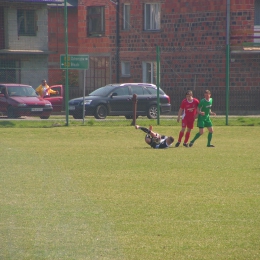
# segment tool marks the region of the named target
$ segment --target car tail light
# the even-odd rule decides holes
[[[167,94],[166,97],[168,101],[169,104],[170,102],[170,98]]]

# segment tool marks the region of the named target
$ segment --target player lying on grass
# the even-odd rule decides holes
[[[160,134],[153,131],[152,130],[152,126],[149,127],[149,129],[144,127],[138,126],[140,125],[135,125],[135,129],[139,129],[146,133],[145,138],[145,142],[153,148],[156,149],[160,149],[167,148],[172,145],[173,141],[174,143],[174,138],[171,136],[168,137],[164,135],[160,135]]]

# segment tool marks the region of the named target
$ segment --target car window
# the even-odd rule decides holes
[[[90,96],[108,96],[108,94],[116,87],[112,85],[108,85],[103,87],[102,87],[95,90],[88,95]]]
[[[152,95],[157,95],[157,89],[156,88],[148,87],[147,88]],[[159,93],[162,95],[165,93],[160,89],[159,88]]]
[[[34,89],[31,87],[27,87],[25,88],[26,94],[26,95],[31,97],[38,96]]]
[[[5,87],[4,86],[0,86],[0,92],[1,94],[5,94]]]
[[[113,93],[116,93],[118,97],[119,96],[123,96],[131,94],[129,92],[129,90],[127,86],[126,87],[122,87],[116,88],[117,89],[113,90]]]
[[[38,95],[36,94],[34,89],[31,87],[14,87],[10,86],[12,87],[8,87],[8,95],[11,96],[26,96],[33,97]]]
[[[8,95],[11,96],[21,96],[21,92],[22,92],[19,87],[8,87]]]
[[[142,86],[131,86],[132,90],[132,93],[138,95],[144,95],[144,91]]]
[[[143,88],[145,96],[146,95],[150,95],[151,93],[145,88]]]

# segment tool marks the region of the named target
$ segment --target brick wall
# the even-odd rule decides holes
[[[131,77],[122,77],[120,72],[120,82],[142,82],[142,61],[156,61],[156,45],[161,47],[161,87],[172,94],[175,88],[180,94],[184,88],[195,89],[213,88],[216,96],[222,97],[226,82],[226,1],[222,0],[211,1],[205,0],[176,1],[168,0],[120,0],[120,47],[119,51],[120,61],[129,61],[131,65]],[[106,0],[79,0],[77,11],[72,16],[74,20],[69,24],[70,53],[87,53],[94,56],[103,55],[110,55],[110,64],[111,82],[116,82],[117,65],[116,32],[116,5]],[[238,54],[231,52],[230,57],[230,86],[244,94],[247,90],[259,87],[260,77],[259,66],[260,58],[259,54],[246,54],[242,52]],[[253,41],[254,23],[254,0],[231,0],[230,38],[231,48],[236,47],[242,48],[242,42]],[[105,35],[100,37],[87,37],[87,6],[105,6]],[[153,3],[161,2],[161,29],[157,31],[144,31],[144,6],[146,2]],[[130,20],[131,28],[127,31],[122,31],[123,11],[122,5],[130,2]],[[61,49],[63,45],[62,39],[59,43],[52,42],[51,45],[58,45]],[[63,29],[60,23],[58,27],[61,33]],[[53,26],[53,30],[57,30],[57,26]],[[218,98],[221,102],[222,106],[223,98]],[[215,93],[219,88],[219,94]],[[77,37],[74,35],[77,30]]]

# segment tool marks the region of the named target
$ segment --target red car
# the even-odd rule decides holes
[[[29,85],[8,83],[4,84],[0,84],[0,112],[7,115],[10,118],[17,118],[23,116],[38,116],[42,119],[48,119],[52,111],[58,112],[62,110],[63,104],[63,89],[62,85],[51,86],[54,90],[58,90],[60,94],[52,96],[43,98],[37,95],[34,88]]]

